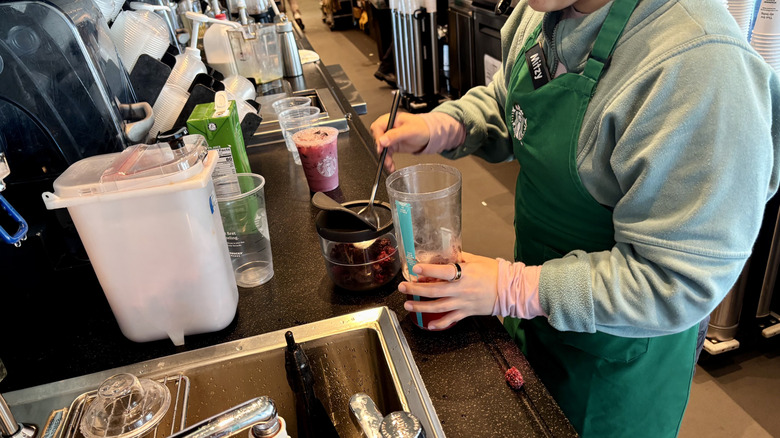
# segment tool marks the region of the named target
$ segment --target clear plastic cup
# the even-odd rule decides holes
[[[271,106],[278,119],[279,114],[284,111],[296,107],[305,107],[311,105],[311,98],[303,96],[295,96],[293,97],[288,97],[279,99],[273,102]],[[300,158],[296,147],[290,142],[286,141],[287,148],[293,156],[294,162],[299,165],[301,164]]]
[[[257,90],[250,80],[238,74],[230,75],[222,81],[225,87],[225,91],[231,92],[236,96],[244,100],[254,100],[257,96]]]
[[[287,149],[292,153],[294,161],[298,166],[302,164],[299,153],[294,141],[292,139],[292,135],[299,130],[312,126],[319,120],[321,110],[317,107],[307,106],[300,106],[281,111],[278,115],[279,122],[283,137],[285,141]]]
[[[148,139],[154,139],[159,132],[165,132],[172,129],[189,97],[190,93],[178,86],[170,84],[166,84],[162,89],[153,106],[154,122],[149,132]]]
[[[392,210],[394,226],[398,242],[404,278],[410,282],[430,281],[426,278],[420,279],[411,270],[416,263],[438,264],[448,264],[462,261],[461,220],[461,197],[462,179],[460,171],[453,167],[441,164],[418,164],[395,171],[385,181]],[[413,319],[415,324],[421,328],[428,330],[429,323],[440,318],[442,313],[415,313]],[[425,300],[421,297],[414,296],[414,300]]]
[[[257,114],[257,110],[252,105],[242,98],[236,95],[229,91],[225,90],[228,96],[228,100],[235,100],[239,119],[239,122],[241,122],[247,114],[252,113]]]
[[[110,29],[111,38],[116,46],[122,62],[129,74],[132,70],[141,54],[146,54],[158,60],[164,55],[170,44],[170,39],[167,26],[163,18],[151,11],[133,11],[127,10],[120,13]]]
[[[311,98],[304,96],[294,96],[292,97],[288,97],[282,98],[277,100],[272,103],[272,108],[277,116],[285,110],[296,107],[305,106],[311,106]]]
[[[93,0],[98,7],[106,20],[107,24],[113,22],[116,17],[122,9],[124,2],[117,0]]]
[[[267,282],[274,276],[273,263],[264,192],[265,179],[260,175],[244,173],[233,175],[227,175],[214,180],[215,186],[238,185],[232,190],[223,190],[216,196],[228,245],[237,285],[248,288],[258,286]]]
[[[309,126],[294,133],[291,137],[298,151],[306,179],[311,192],[327,192],[335,189],[339,186],[338,165],[338,129],[326,126]],[[297,109],[291,109],[286,111],[294,111]]]
[[[755,18],[755,23],[753,27],[753,32],[770,35],[780,34],[780,16],[778,16],[778,10],[776,2],[762,0],[761,4]]]

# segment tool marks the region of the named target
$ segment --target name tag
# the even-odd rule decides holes
[[[526,62],[530,72],[534,89],[537,89],[544,85],[550,81],[550,74],[548,69],[546,59],[541,44],[536,44],[525,53]]]

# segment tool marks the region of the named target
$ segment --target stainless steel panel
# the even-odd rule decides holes
[[[763,282],[759,298],[756,314],[756,318],[764,318],[770,316],[772,300],[776,284],[778,267],[780,263],[780,209],[775,224],[775,226],[769,253]]]
[[[444,433],[395,314],[386,307],[379,307],[290,328],[296,340],[305,350],[315,375],[315,388],[341,437],[362,437],[359,426],[349,416],[349,398],[358,391],[369,394],[382,412],[405,410],[418,417],[430,437],[443,437]],[[95,389],[109,376],[125,372],[141,377],[156,379],[182,374],[190,381],[186,420],[189,426],[257,396],[265,395],[274,399],[280,414],[288,423],[288,431],[295,437],[295,418],[294,397],[286,379],[284,351],[286,347],[285,329],[84,376],[4,394],[18,422],[44,425],[52,412],[69,406],[80,396]],[[158,431],[157,438],[168,436]]]
[[[723,342],[733,339],[737,333],[742,309],[746,286],[749,276],[750,261],[747,262],[737,282],[723,300],[711,314],[709,325],[707,332],[707,337]]]

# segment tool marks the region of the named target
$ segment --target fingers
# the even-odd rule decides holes
[[[448,298],[441,298],[441,299],[429,301],[407,301],[403,304],[406,311],[418,313],[436,313],[441,314],[441,317],[430,322],[427,328],[433,330],[445,329],[469,315],[458,308],[454,301]]]
[[[395,166],[394,161],[392,157],[392,152],[388,150],[388,152],[385,158],[384,166],[388,173],[391,173],[395,171]]]
[[[461,269],[461,276],[456,281],[457,269],[455,264],[433,264],[417,263],[411,271],[417,275],[417,281],[412,282],[404,281],[399,284],[398,290],[403,293],[420,297],[421,301],[406,301],[405,308],[410,311],[425,313],[454,313],[444,318],[435,325],[448,324],[471,315],[489,315],[493,313],[498,294],[498,261],[494,259],[463,253],[464,261],[458,263]]]
[[[373,138],[376,140],[377,144],[379,143],[379,138],[385,133],[389,117],[389,114],[384,114],[378,118],[371,124],[370,129]]]
[[[398,290],[404,294],[415,295],[428,298],[439,298],[447,295],[444,288],[449,284],[442,282],[433,283],[427,282],[401,282],[398,287]]]
[[[380,153],[383,148],[389,148],[389,151],[396,152],[413,153],[420,152],[428,143],[430,135],[428,125],[424,122],[420,116],[403,112],[398,112],[392,129],[387,130],[387,125],[389,118],[389,114],[382,115],[372,123],[370,129],[375,142],[377,153]]]
[[[404,303],[404,307],[407,311],[425,313],[444,313],[456,310],[456,306],[451,298],[442,298],[434,300],[409,300]]]
[[[451,281],[457,276],[457,270],[454,264],[428,264],[418,263],[413,268],[413,273],[423,276],[447,281]]]

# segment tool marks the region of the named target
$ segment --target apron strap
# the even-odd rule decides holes
[[[596,81],[598,81],[616,46],[617,42],[625,27],[639,0],[614,0],[614,1],[598,35],[586,64],[583,75]]]

